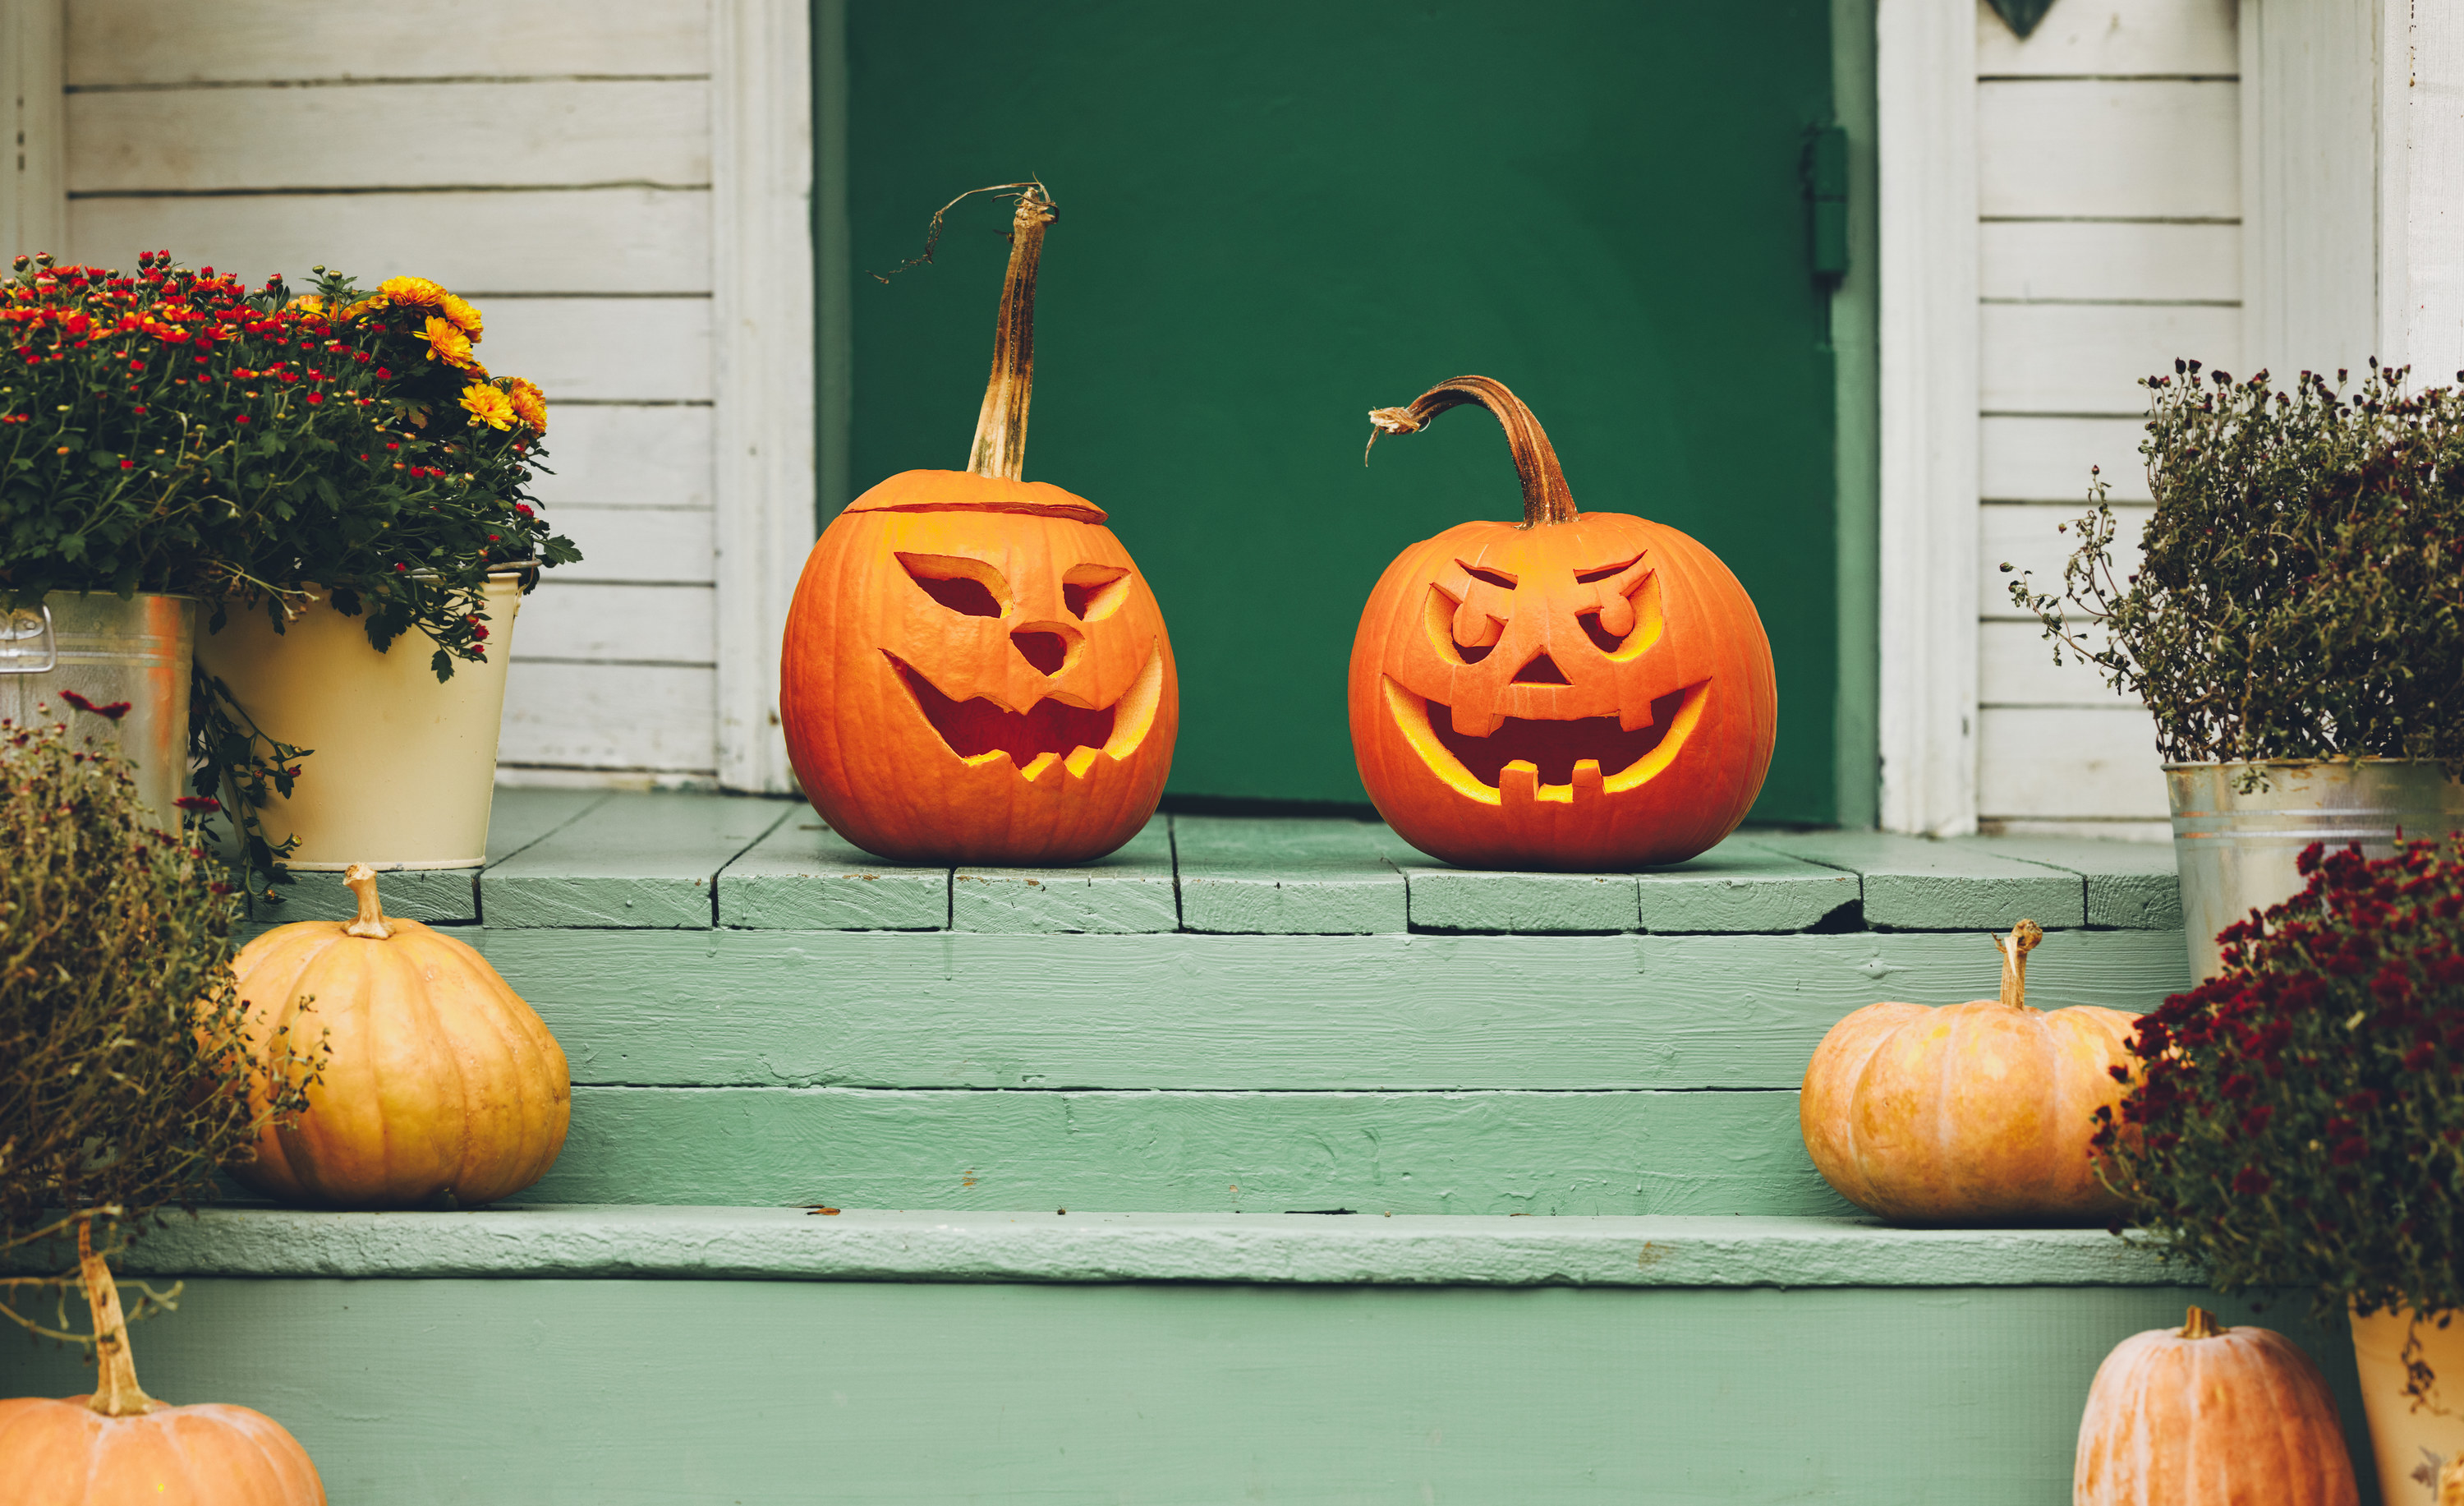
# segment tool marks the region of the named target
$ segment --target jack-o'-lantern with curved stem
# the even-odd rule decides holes
[[[1119,848],[1153,817],[1169,770],[1177,723],[1177,674],[1159,606],[1101,508],[1056,486],[1021,478],[1032,370],[1033,294],[1045,231],[1057,216],[1039,184],[1019,193],[991,378],[966,472],[905,471],[869,489],[832,521],[810,554],[791,606],[782,647],[781,716],[792,762],[804,791],[832,829],[864,849],[897,860],[1021,865],[1087,861]]]
[[[1450,863],[1488,868],[1609,871],[1683,861],[1720,842],[1745,818],[1768,773],[1776,732],[1775,675],[1768,637],[1745,587],[1710,550],[1677,529],[1628,514],[1579,512],[1539,421],[1502,383],[1468,375],[1437,386],[1406,407],[1373,411],[1374,434],[1415,432],[1446,409],[1472,402],[1489,409],[1505,432],[1525,494],[1522,522],[1468,521],[1405,549],[1379,580],[1362,615],[1349,674],[1350,724],[1360,775],[1381,816],[1410,843]]]

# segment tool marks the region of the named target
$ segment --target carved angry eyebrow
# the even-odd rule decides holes
[[[1517,578],[1511,574],[1473,565],[1458,558],[1457,565],[1474,579],[1504,588],[1512,589],[1518,586]]]
[[[1627,570],[1641,559],[1642,555],[1639,553],[1622,561],[1577,572],[1574,577],[1577,584],[1592,584],[1609,579]]]

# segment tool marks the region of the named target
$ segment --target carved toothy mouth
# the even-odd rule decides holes
[[[1057,766],[1083,778],[1101,755],[1123,761],[1142,743],[1154,721],[1160,699],[1162,671],[1160,644],[1126,691],[1111,705],[1082,708],[1047,695],[1021,713],[980,696],[961,702],[945,696],[920,673],[892,653],[884,653],[930,724],[954,753],[972,767],[1007,758],[1021,776],[1032,782]]]
[[[1498,728],[1484,738],[1455,732],[1451,708],[1412,694],[1388,676],[1383,681],[1387,704],[1397,727],[1436,775],[1465,796],[1497,805],[1508,789],[1527,799],[1564,802],[1639,787],[1669,765],[1701,720],[1707,680],[1654,699],[1649,725],[1626,732],[1617,717],[1557,720],[1503,719]]]

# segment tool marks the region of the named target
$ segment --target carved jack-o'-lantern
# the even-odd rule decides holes
[[[1351,662],[1349,695],[1353,741],[1362,780],[1381,814],[1408,841],[1443,860],[1474,867],[1607,870],[1681,861],[1714,846],[1739,825],[1760,789],[1772,754],[1776,721],[1774,672],[1768,638],[1747,592],[1715,555],[1679,530],[1626,514],[1578,513],[1546,435],[1533,414],[1502,383],[1469,375],[1438,386],[1407,407],[1374,411],[1378,432],[1412,433],[1450,407],[1478,402],[1499,417],[1524,486],[1523,522],[1469,521],[1404,550],[1379,580],[1364,611]]]
[[[990,384],[967,472],[910,471],[888,478],[849,504],[812,549],[792,603],[782,647],[781,714],[792,761],[805,792],[833,829],[864,849],[901,860],[1023,864],[1088,861],[1121,846],[1154,815],[1168,773],[1177,722],[1177,674],[1159,606],[1099,507],[1056,486],[1020,479],[1032,372],[1032,296],[1043,235],[1054,213],[1038,187],[1020,196]]]

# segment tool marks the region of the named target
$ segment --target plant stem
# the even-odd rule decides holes
[[[1003,282],[990,378],[973,440],[967,471],[975,475],[1021,480],[1032,384],[1034,299],[1045,233],[1058,213],[1039,184],[1027,186],[1018,197],[1011,233],[1011,251]]]
[[[116,1285],[102,1257],[93,1250],[91,1217],[78,1219],[77,1236],[80,1275],[94,1320],[99,1372],[97,1386],[87,1405],[96,1412],[112,1417],[140,1415],[160,1409],[163,1405],[145,1394],[138,1383],[128,1343],[126,1325]]]
[[[1371,445],[1382,434],[1418,432],[1441,411],[1474,402],[1491,410],[1504,430],[1523,491],[1526,527],[1575,520],[1578,512],[1552,447],[1534,413],[1503,384],[1480,375],[1455,377],[1427,390],[1406,407],[1373,410],[1370,415],[1374,427]]]
[[[2194,1305],[2189,1307],[2185,1324],[2178,1332],[2178,1337],[2189,1339],[2204,1339],[2221,1336],[2226,1331],[2225,1327],[2217,1323],[2212,1314],[2202,1308]]]

